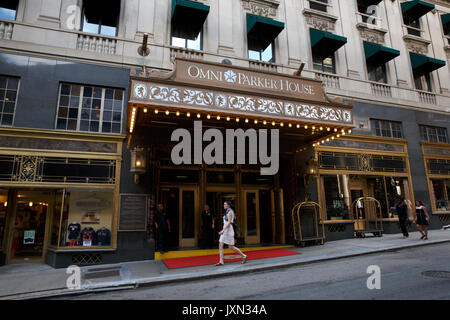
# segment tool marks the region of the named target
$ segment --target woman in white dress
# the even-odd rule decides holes
[[[247,255],[243,254],[240,249],[234,246],[235,241],[234,240],[234,232],[233,227],[231,223],[235,218],[234,212],[231,208],[231,203],[227,200],[224,204],[224,208],[226,211],[223,218],[223,230],[218,233],[220,234],[219,245],[220,261],[215,266],[224,266],[224,260],[223,258],[224,254],[224,244],[227,244],[229,247],[231,249],[237,253],[242,256],[243,260],[242,259],[242,264],[247,263]]]

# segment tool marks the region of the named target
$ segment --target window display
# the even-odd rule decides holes
[[[434,179],[430,181],[432,182],[433,200],[437,211],[450,211],[449,199],[450,191],[450,179]]]
[[[102,191],[67,189],[65,191],[63,205],[59,211],[59,214],[54,214],[54,223],[58,224],[52,228],[53,232],[52,239],[59,239],[59,243],[52,241],[52,245],[62,247],[78,247],[82,248],[100,246],[111,246],[111,231],[114,206],[114,191]]]

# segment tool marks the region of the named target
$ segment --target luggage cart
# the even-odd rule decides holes
[[[383,216],[382,218],[381,206],[379,201],[372,197],[359,197],[352,203],[352,207],[354,211],[355,223],[355,236],[358,238],[364,238],[367,233],[371,233],[375,236],[382,237],[383,231],[382,222]],[[372,207],[375,205],[374,214],[370,215]],[[369,215],[370,216],[375,219],[370,219]],[[363,205],[360,207],[358,206]]]
[[[317,245],[318,244],[323,245],[325,241],[325,234],[324,227],[323,223],[321,228],[319,224],[321,223],[320,212],[321,208],[319,204],[315,202],[307,201],[309,202],[301,202],[295,205],[291,211],[293,230],[294,239],[297,246],[301,245],[303,248],[307,242],[313,242]]]

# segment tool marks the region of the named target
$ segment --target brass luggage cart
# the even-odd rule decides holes
[[[375,236],[381,237],[383,233],[382,220],[383,219],[382,215],[380,202],[376,199],[372,197],[359,197],[352,203],[352,207],[354,211],[355,223],[355,236],[358,238],[364,238],[367,233],[371,233]]]
[[[325,241],[325,237],[324,224],[320,228],[320,224],[322,221],[320,217],[320,205],[315,202],[307,201],[309,202],[302,202],[295,205],[291,212],[293,229],[293,234],[295,242],[297,246],[301,245],[303,248],[307,242],[313,242],[317,244],[323,245]]]

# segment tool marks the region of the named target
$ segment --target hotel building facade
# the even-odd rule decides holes
[[[317,203],[320,217],[318,223],[326,241],[355,237],[355,230],[369,227],[377,216],[384,233],[400,233],[394,205],[400,196],[411,202],[410,219],[414,217],[414,200],[422,200],[431,216],[430,228],[439,228],[450,222],[450,149],[448,131],[450,124],[450,5],[448,1],[348,0],[8,0],[0,2],[0,264],[11,263],[42,262],[57,267],[161,258],[155,249],[154,213],[159,202],[165,206],[172,228],[168,241],[171,251],[200,247],[203,238],[201,216],[204,204],[210,204],[220,228],[223,201],[231,201],[236,209],[239,227],[239,245],[292,244],[297,238],[296,219],[291,213],[296,204],[307,201]],[[276,175],[260,175],[261,165],[251,162],[249,153],[242,162],[175,164],[170,155],[176,143],[170,138],[176,129],[187,128],[194,134],[195,121],[201,121],[204,129],[215,129],[224,134],[227,129],[279,129],[279,169]],[[365,204],[369,197],[377,202]]]

